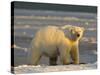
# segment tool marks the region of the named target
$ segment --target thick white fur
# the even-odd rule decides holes
[[[30,48],[30,52],[29,56],[30,56],[29,58],[30,64],[35,65],[37,65],[42,55],[45,55],[49,57],[49,58],[58,57],[56,56],[60,55],[60,57],[62,64],[68,64],[69,62],[70,54],[71,56],[74,64],[78,64],[79,62],[79,51],[78,49],[79,41],[82,37],[84,29],[81,27],[74,26],[68,25],[60,27],[53,26],[49,26],[42,28],[39,30],[38,31],[35,35],[35,36],[32,41]],[[78,33],[81,36],[77,37]]]

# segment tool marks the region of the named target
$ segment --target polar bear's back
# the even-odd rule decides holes
[[[48,26],[40,29],[35,35],[34,39],[33,39],[32,44],[33,46],[35,46],[35,48],[38,47],[39,49],[41,48],[41,50],[44,50],[49,52],[49,50],[48,49],[52,49],[53,51],[56,50],[57,45],[60,44],[61,40],[64,37],[64,34],[63,31],[59,30],[59,28],[55,26]],[[41,47],[39,48],[39,47]],[[50,50],[52,52],[52,51]],[[56,46],[55,45],[56,45]]]
[[[35,40],[38,40],[39,43],[39,41],[45,43],[50,43],[48,44],[52,43],[50,44],[54,43],[53,44],[57,42],[57,39],[61,39],[59,38],[64,37],[64,33],[60,30],[59,31],[58,27],[54,26],[49,26],[42,28],[37,32],[35,36]]]

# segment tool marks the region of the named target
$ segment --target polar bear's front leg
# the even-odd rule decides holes
[[[79,50],[78,45],[76,45],[72,47],[71,52],[71,57],[73,61],[73,64],[79,64]]]
[[[70,60],[69,62],[70,56],[70,50],[67,48],[68,49],[64,48],[60,50],[60,55],[61,63],[62,61],[63,65],[67,65],[70,64]]]

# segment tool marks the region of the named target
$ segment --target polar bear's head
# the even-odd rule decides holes
[[[75,26],[71,28],[70,27],[71,37],[73,40],[80,40],[81,39],[83,35],[84,29],[83,27],[79,27]]]
[[[84,32],[84,28],[82,27],[75,26],[69,25],[65,25],[67,26],[63,26],[62,28],[64,31],[66,37],[70,37],[68,38],[74,41],[79,40],[82,38]]]

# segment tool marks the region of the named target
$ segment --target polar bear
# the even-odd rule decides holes
[[[82,27],[74,26],[70,25],[66,25],[61,27],[53,26],[48,26],[44,27],[39,30],[38,30],[33,39],[31,44],[29,57],[30,61],[29,59],[30,63],[29,64],[33,65],[37,65],[41,57],[41,56],[45,55],[45,56],[49,57],[49,64],[52,65],[56,65],[57,57],[60,56],[61,63],[64,65],[66,65],[70,63],[70,55],[72,59],[74,64],[79,64],[79,41],[82,37],[83,36],[84,28]]]

